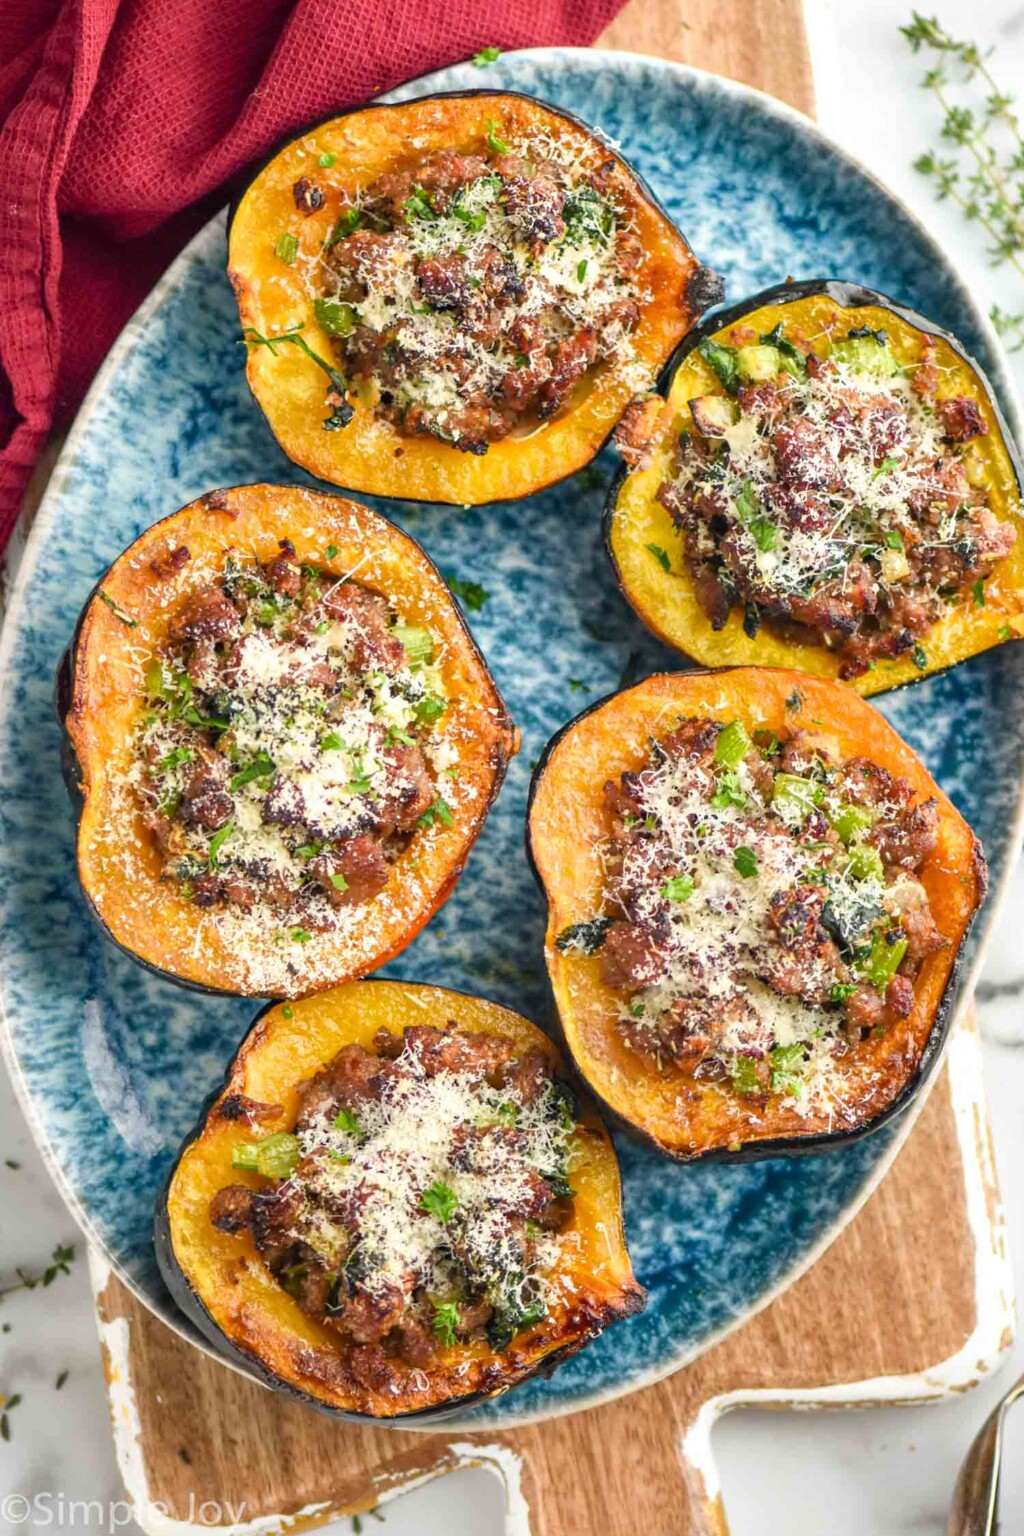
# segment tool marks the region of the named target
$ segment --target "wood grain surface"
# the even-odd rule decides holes
[[[966,1209],[964,1163],[957,1138],[948,1075],[944,1072],[891,1171],[859,1215],[818,1262],[763,1312],[684,1369],[640,1393],[582,1413],[515,1430],[426,1434],[334,1422],[270,1393],[200,1354],[159,1323],[113,1278],[99,1295],[119,1439],[132,1436],[139,1460],[135,1493],[161,1502],[180,1521],[202,1500],[246,1506],[246,1520],[304,1515],[317,1524],[337,1513],[369,1510],[397,1489],[460,1465],[483,1463],[507,1480],[522,1518],[509,1528],[536,1536],[710,1536],[725,1532],[724,1516],[700,1454],[702,1414],[716,1415],[724,1396],[733,1404],[790,1394],[797,1405],[823,1396],[834,1403],[865,1401],[862,1382],[903,1380],[898,1396],[917,1401],[944,1390],[939,1364],[959,1355],[976,1330],[975,1239]],[[986,1364],[969,1361],[958,1389]],[[985,1193],[994,1210],[999,1198],[990,1175]],[[988,1135],[981,1112],[975,1133]],[[967,1148],[987,1161],[987,1148]]]
[[[164,1504],[171,1518],[187,1523],[202,1499],[246,1508],[237,1529],[300,1529],[344,1512],[366,1511],[403,1487],[461,1464],[486,1464],[507,1482],[510,1532],[557,1536],[721,1536],[727,1527],[707,1454],[707,1427],[723,1404],[776,1399],[864,1401],[863,1382],[879,1380],[916,1401],[949,1387],[935,1366],[957,1356],[974,1337],[976,1296],[975,1240],[998,1243],[998,1197],[990,1167],[983,1108],[975,1106],[975,1146],[961,1149],[947,1072],[943,1074],[894,1167],[862,1212],[809,1272],[762,1313],[683,1370],[638,1394],[587,1412],[508,1432],[421,1434],[340,1424],[284,1401],[191,1349],[155,1319],[112,1277],[97,1295],[115,1431],[130,1494]],[[598,45],[663,56],[736,78],[813,114],[813,85],[800,0],[631,0]],[[965,1191],[967,1166],[983,1169],[983,1210],[970,1219]],[[967,1362],[955,1384],[966,1385],[974,1366]]]

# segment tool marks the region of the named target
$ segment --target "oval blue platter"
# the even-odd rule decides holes
[[[37,1136],[72,1213],[126,1282],[169,1325],[194,1338],[161,1284],[151,1243],[152,1206],[178,1145],[257,1010],[257,1003],[197,997],[153,978],[103,939],[88,917],[75,878],[72,816],[61,780],[52,677],[81,605],[104,567],[147,526],[210,488],[258,480],[312,483],[282,457],[244,383],[237,314],[225,273],[225,219],[217,217],[180,256],[122,335],[74,425],[34,528],[4,628],[0,742],[2,985],[8,1058]],[[660,61],[580,49],[509,54],[486,72],[458,65],[394,94],[482,87],[523,91],[569,109],[607,134],[648,180],[701,258],[724,274],[731,301],[786,277],[841,277],[867,284],[919,309],[957,334],[988,370],[1012,424],[1014,407],[992,334],[938,248],[894,198],[797,115],[748,89]],[[681,662],[644,632],[618,595],[599,541],[600,506],[615,464],[610,451],[573,479],[525,501],[470,510],[378,502],[447,572],[480,584],[489,595],[469,620],[523,735],[523,748],[452,900],[385,974],[481,993],[547,1023],[551,1007],[542,958],[543,904],[526,862],[522,832],[531,762],[564,721],[625,682]],[[465,1416],[467,1424],[521,1422],[627,1392],[675,1368],[767,1301],[836,1235],[890,1162],[907,1121],[820,1157],[723,1167],[677,1167],[619,1137],[629,1249],[650,1298],[645,1314],[615,1327],[555,1374]],[[1024,728],[1024,647],[1005,646],[878,702],[985,840],[996,892],[1018,848]],[[968,944],[965,995],[992,917],[992,897]]]

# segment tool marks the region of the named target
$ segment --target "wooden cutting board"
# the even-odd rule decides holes
[[[1013,1296],[981,1081],[980,1047],[973,1021],[953,1038],[947,1065],[880,1187],[819,1261],[764,1310],[680,1372],[638,1393],[578,1414],[508,1431],[418,1433],[337,1423],[271,1393],[198,1352],[153,1318],[120,1283],[94,1262],[99,1320],[119,1465],[142,1527],[155,1536],[169,1527],[151,1514],[159,1503],[181,1536],[217,1529],[262,1536],[321,1525],[338,1516],[370,1510],[425,1480],[471,1464],[486,1467],[503,1479],[509,1536],[726,1536],[727,1528],[710,1449],[710,1429],[721,1412],[740,1405],[815,1407],[936,1400],[966,1389],[995,1366],[1013,1338]],[[226,1511],[245,1509],[234,1522]]]
[[[318,1526],[341,1514],[367,1511],[420,1481],[465,1465],[485,1465],[504,1480],[510,1532],[525,1536],[722,1536],[727,1527],[710,1455],[709,1431],[718,1413],[739,1404],[813,1405],[924,1400],[964,1389],[993,1365],[1011,1340],[1012,1296],[980,1077],[980,1049],[972,1027],[953,1040],[950,1061],[883,1185],[822,1259],[784,1295],[688,1367],[645,1391],[584,1413],[517,1430],[425,1434],[336,1424],[274,1396],[189,1347],[150,1315],[94,1257],[97,1302],[118,1458],[128,1491],[146,1531],[168,1528],[153,1506],[162,1505],[179,1535],[218,1527],[256,1534]],[[664,56],[733,77],[813,114],[813,86],[800,0],[630,0],[600,45]],[[227,1510],[245,1508],[233,1524]]]

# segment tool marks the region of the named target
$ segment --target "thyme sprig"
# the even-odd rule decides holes
[[[18,1279],[0,1288],[0,1301],[13,1293],[23,1290],[32,1290],[38,1287],[48,1288],[60,1274],[68,1275],[75,1256],[74,1246],[58,1244],[53,1251],[50,1263],[40,1275],[32,1275],[20,1268],[14,1269]]]
[[[1024,143],[1013,97],[1000,89],[987,64],[988,57],[975,43],[959,40],[948,34],[936,18],[927,18],[914,10],[911,22],[900,29],[913,51],[931,50],[939,59],[923,76],[922,85],[933,94],[943,112],[941,136],[952,147],[950,156],[927,150],[914,163],[915,168],[932,182],[938,200],[953,200],[968,220],[979,224],[989,237],[989,255],[993,265],[1009,264],[1024,278]],[[1024,336],[1024,316],[998,314],[993,323]],[[969,85],[976,88],[972,106],[951,94]],[[949,73],[949,64],[957,70],[955,76]]]

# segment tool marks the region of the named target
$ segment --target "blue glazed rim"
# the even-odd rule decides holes
[[[825,155],[855,172],[911,226],[926,252],[950,280],[951,289],[972,318],[991,358],[988,368],[1014,428],[1019,422],[1013,390],[1002,362],[998,339],[987,318],[975,308],[966,286],[947,255],[900,200],[852,156],[837,147],[808,118],[763,93],[704,72],[648,56],[587,49],[531,49],[502,56],[514,72],[517,62],[559,69],[576,61],[626,78],[656,73],[706,97],[725,96],[790,125]],[[182,273],[205,252],[209,241],[220,237],[220,213],[200,231],[167,270],[121,334],[87,396],[66,441],[35,520],[9,600],[8,619],[0,644],[3,690],[0,694],[0,718],[9,705],[8,690],[15,629],[24,622],[25,593],[56,520],[63,514],[62,493],[84,435],[113,375],[124,365],[151,319],[179,286]],[[722,1325],[676,1353],[669,1352],[654,1366],[630,1380],[501,1420],[506,1426],[571,1412],[644,1387],[682,1367],[752,1317],[809,1268],[859,1210],[887,1171],[923,1103],[922,1097],[904,1117],[882,1156],[837,1217],[776,1280]],[[97,1233],[88,1211],[63,1173],[39,1117],[15,1052],[10,1023],[4,1006],[0,1039],[15,1088],[50,1172],[71,1213],[88,1238],[102,1250],[115,1273],[147,1306],[152,1304]],[[1003,841],[1004,862],[984,910],[978,938],[962,987],[956,1017],[962,1016],[1024,832],[1024,794],[1018,793],[1009,834]],[[465,63],[413,81],[380,100],[397,101],[443,89],[480,88],[480,72]],[[160,1317],[192,1343],[199,1342],[183,1320]],[[500,67],[487,77],[497,91],[503,89]],[[466,1428],[480,1429],[487,1420],[477,1416],[464,1420]]]

